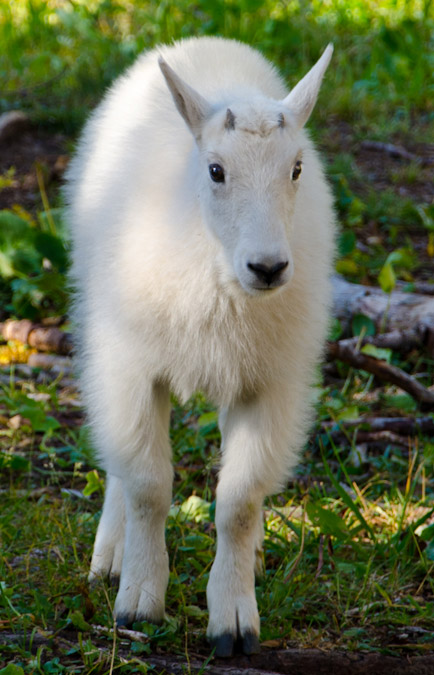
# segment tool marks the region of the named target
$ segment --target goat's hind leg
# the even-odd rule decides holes
[[[99,442],[100,452],[110,477],[108,492],[100,525],[96,539],[92,565],[91,578],[99,571],[109,573],[110,564],[113,573],[120,572],[120,582],[114,609],[117,625],[130,625],[135,621],[145,620],[156,623],[163,619],[165,595],[169,574],[168,557],[165,542],[165,522],[171,501],[173,472],[168,430],[170,408],[169,391],[162,385],[135,382],[133,372],[129,379],[125,378],[126,387],[106,388],[102,395],[101,414],[93,424],[100,422],[104,435]],[[112,497],[121,505],[124,515],[117,511]],[[118,565],[123,545],[122,565]],[[118,534],[120,542],[114,542]],[[136,399],[140,391],[140,402]],[[120,526],[124,519],[124,529]],[[123,383],[119,377],[117,381]]]
[[[113,584],[117,584],[120,578],[123,555],[125,532],[125,510],[122,481],[114,475],[107,475],[105,496],[103,509],[95,540],[88,582],[93,584],[99,580],[108,577]]]
[[[165,594],[169,576],[169,566],[165,540],[165,523],[171,502],[173,474],[168,430],[170,407],[168,391],[164,387],[155,385],[141,420],[140,432],[136,441],[136,451],[124,455],[122,464],[119,468],[122,476],[126,514],[125,544],[119,590],[115,603],[115,615],[118,625],[129,625],[135,621],[145,620],[156,623],[161,622],[164,617]]]

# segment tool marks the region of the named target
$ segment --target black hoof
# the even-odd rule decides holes
[[[232,656],[234,647],[235,639],[233,635],[229,633],[228,633],[209,639],[210,645],[215,648],[214,655],[219,658],[227,658]]]
[[[259,653],[260,649],[260,644],[258,636],[254,633],[247,633],[239,639],[241,650],[245,655],[250,655]]]
[[[117,628],[118,627],[131,628],[134,621],[134,618],[127,614],[119,614],[121,615],[116,615],[115,619]]]

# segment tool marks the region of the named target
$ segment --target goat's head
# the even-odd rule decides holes
[[[223,247],[229,277],[237,280],[243,289],[251,294],[260,294],[283,287],[291,278],[293,271],[291,248],[291,236],[293,228],[293,214],[298,186],[303,179],[302,173],[303,163],[300,134],[314,107],[322,79],[334,49],[329,45],[317,63],[295,87],[284,100],[278,101],[259,95],[237,98],[235,94],[229,101],[210,103],[180,78],[161,57],[159,64],[176,105],[194,137],[199,151],[198,178],[201,206],[205,222]]]

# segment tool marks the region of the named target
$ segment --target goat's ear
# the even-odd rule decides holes
[[[284,99],[283,104],[290,109],[295,118],[297,126],[301,128],[305,125],[310,116],[316,102],[321,83],[325,72],[329,64],[333,51],[333,45],[329,44],[318,61],[304,77],[297,84],[291,91],[288,96]]]
[[[205,120],[209,115],[211,111],[211,105],[197,92],[180,78],[161,56],[159,58],[159,65],[178,110],[190,129],[196,139],[199,140],[203,124]]]

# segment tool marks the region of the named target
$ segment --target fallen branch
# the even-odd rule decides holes
[[[434,159],[430,157],[421,157],[407,150],[401,146],[398,146],[393,144],[368,140],[362,141],[361,147],[367,150],[386,153],[387,154],[394,158],[403,159],[416,162],[422,165],[430,165],[434,163]]]
[[[408,288],[411,287],[411,292],[424,295],[434,295],[434,283],[413,281],[413,282],[397,281],[396,286],[396,290],[401,290],[408,293]]]
[[[378,432],[389,431],[404,436],[414,436],[420,433],[428,435],[434,435],[434,419],[431,417],[409,418],[405,417],[368,417],[358,419],[341,421],[338,423],[340,428],[347,429],[353,429],[358,427],[367,432]],[[336,427],[336,423],[327,421],[322,424],[323,429],[331,429],[331,433],[335,433],[333,427]]]
[[[388,381],[406,391],[419,403],[422,410],[434,410],[434,393],[427,389],[411,376],[406,373],[397,367],[358,351],[354,348],[352,340],[342,340],[334,343],[328,343],[327,354],[329,359],[338,359],[345,362],[358,369],[361,369],[373,374],[382,380]]]
[[[382,333],[372,336],[366,336],[362,338],[359,336],[342,340],[339,342],[353,348],[361,347],[367,344],[371,344],[380,348],[388,348],[405,354],[415,348],[420,348],[424,346],[424,340],[427,335],[426,331],[413,328],[404,330],[394,330],[387,333]]]
[[[45,326],[31,322],[30,320],[25,319],[23,320],[9,320],[0,324],[0,332],[5,340],[14,340],[22,342],[43,352],[51,351],[63,355],[68,355],[72,353],[72,339],[70,334],[61,330],[55,326]]]

